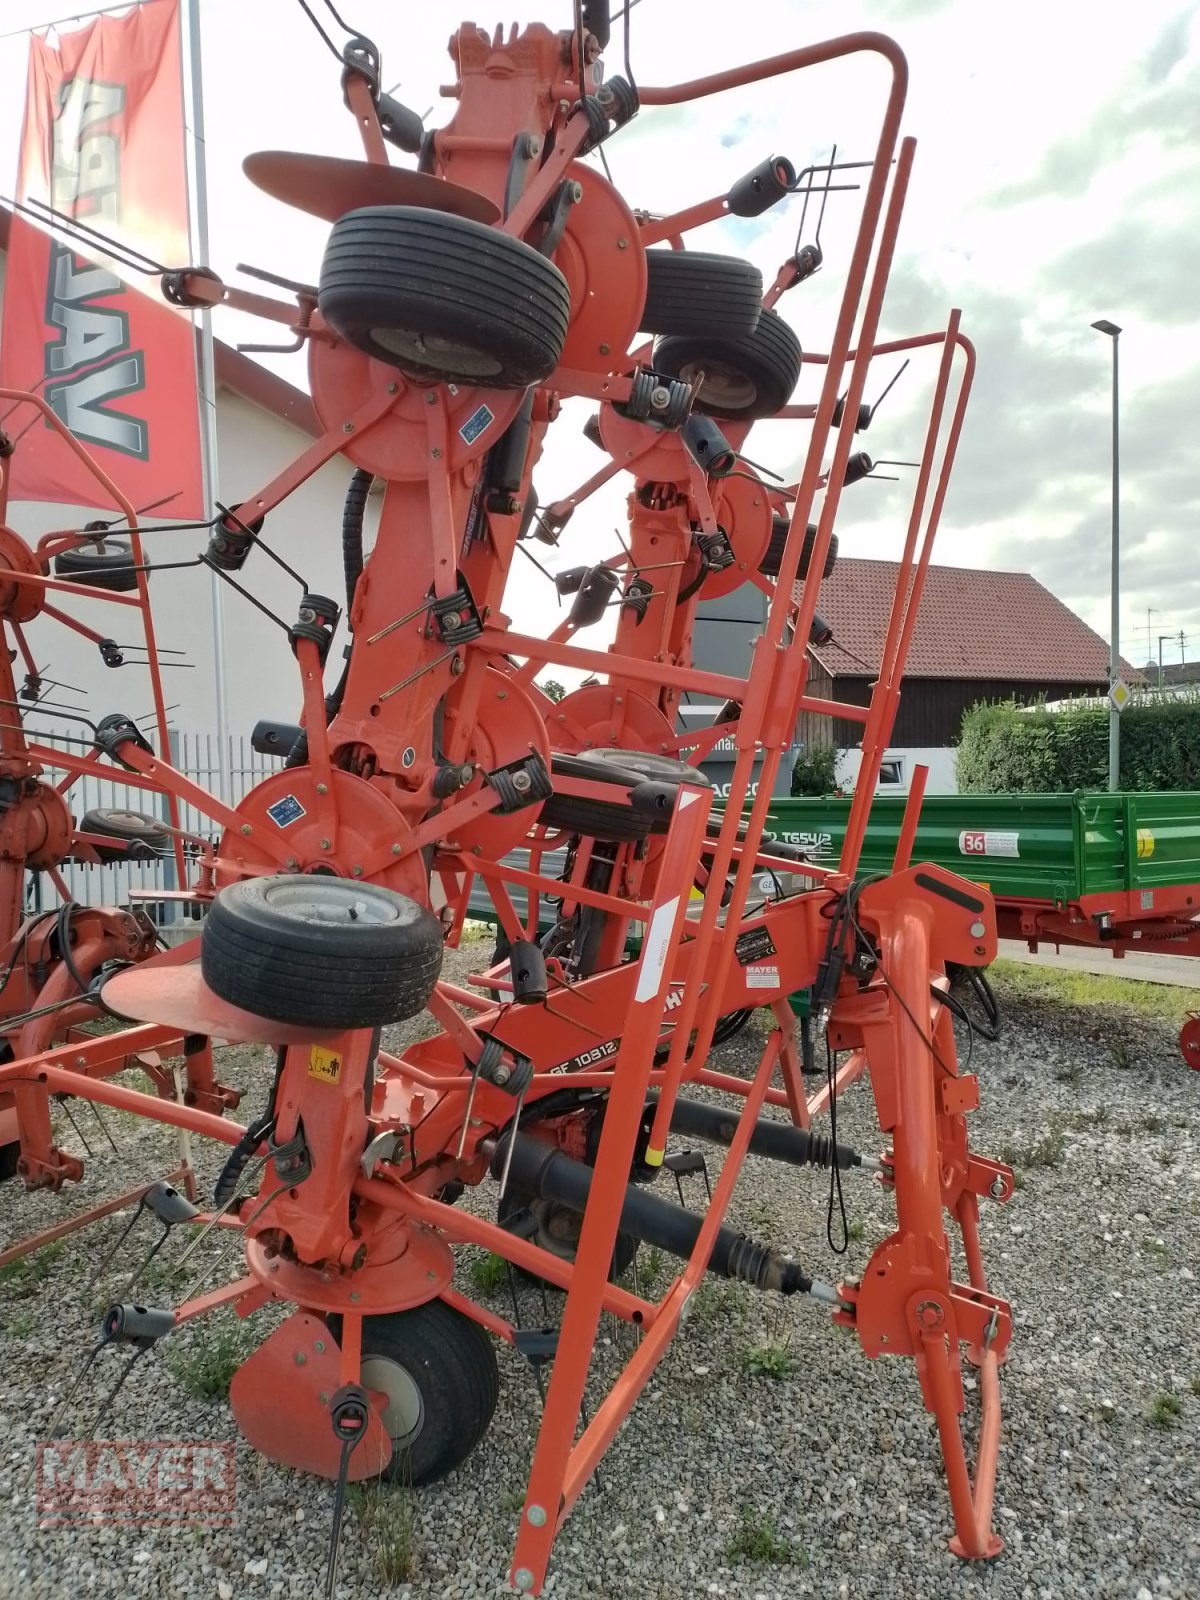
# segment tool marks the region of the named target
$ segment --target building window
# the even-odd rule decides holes
[[[902,787],[905,781],[904,764],[904,758],[897,757],[884,759],[881,764],[879,776],[879,787]]]

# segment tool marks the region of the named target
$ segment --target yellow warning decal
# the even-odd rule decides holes
[[[1147,828],[1138,828],[1136,833],[1137,849],[1137,859],[1148,859],[1154,854],[1155,846],[1155,838],[1153,832]]]
[[[331,1084],[336,1084],[340,1079],[342,1068],[342,1058],[336,1051],[315,1045],[310,1048],[308,1075]]]

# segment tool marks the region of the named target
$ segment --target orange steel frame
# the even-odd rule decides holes
[[[230,290],[207,274],[185,279],[197,302],[241,306],[286,322],[308,341],[314,402],[326,432],[237,510],[247,522],[267,514],[335,454],[388,480],[378,537],[355,594],[346,699],[327,728],[317,646],[297,642],[309,763],[274,775],[228,806],[170,766],[145,578],[138,584],[160,730],[157,753],[125,741],[116,752],[128,782],[198,807],[224,830],[216,853],[199,859],[189,893],[201,901],[240,876],[327,868],[431,901],[428,847],[445,894],[448,941],[457,942],[473,876],[483,877],[509,938],[536,930],[539,894],[606,914],[601,969],[573,982],[551,957],[552,1006],[515,1004],[504,961],[467,988],[440,983],[429,1007],[442,1032],[393,1056],[363,1033],[305,1034],[225,1009],[217,1037],[274,1042],[285,1050],[276,1106],[278,1138],[305,1129],[312,1175],[290,1189],[269,1174],[244,1210],[248,1276],[176,1309],[181,1321],[231,1301],[246,1315],[272,1296],[342,1318],[340,1381],[358,1381],[363,1318],[437,1297],[507,1340],[513,1325],[449,1287],[453,1243],[476,1243],[568,1290],[512,1566],[518,1590],[540,1592],[556,1532],[663,1354],[706,1267],[763,1105],[784,1106],[802,1127],[829,1097],[805,1087],[786,996],[814,982],[834,909],[851,887],[969,394],[975,355],[953,312],[944,330],[880,344],[876,337],[915,147],[899,134],[907,77],[903,53],[885,36],[860,32],[685,84],[639,90],[643,107],[680,104],[857,54],[883,57],[892,76],[832,340],[816,406],[786,406],[781,414],[812,423],[802,474],[787,496],[755,479],[762,501],[791,506],[791,529],[747,678],[696,670],[689,646],[696,599],[679,605],[683,567],[664,561],[641,629],[622,610],[613,649],[586,649],[562,627],[547,641],[512,632],[500,607],[519,516],[491,513],[487,537],[460,555],[457,545],[486,454],[516,415],[520,393],[422,385],[338,342],[316,310]],[[978,1241],[978,1197],[1010,1198],[1011,1172],[968,1152],[965,1116],[978,1102],[976,1080],[958,1071],[950,1015],[934,996],[947,962],[984,966],[995,954],[996,922],[988,894],[941,869],[908,865],[919,795],[891,878],[856,886],[856,923],[881,954],[870,982],[844,978],[827,1020],[830,1043],[850,1053],[839,1086],[869,1070],[898,1220],[862,1276],[831,1291],[835,1319],[857,1331],[866,1355],[910,1354],[941,1440],[960,1555],[994,1556],[991,1510],[999,1434],[998,1368],[1012,1333],[1008,1307],[989,1293]],[[926,346],[938,353],[935,383],[878,679],[868,707],[835,706],[807,692],[809,636],[871,358]],[[520,811],[505,816],[479,775],[438,812],[432,802],[433,761],[414,748],[442,706],[446,756],[485,772],[534,754],[610,743],[703,755],[717,736],[732,739],[737,756],[724,818],[709,832],[710,791],[684,782],[665,838],[613,848],[606,888],[585,882],[596,848],[581,843],[568,884],[539,870],[554,836]],[[434,139],[434,173],[498,200],[516,131],[554,132],[553,148],[498,227],[521,239],[570,171],[588,130],[576,102],[600,80],[574,37],[534,26],[519,37],[459,30],[456,116]],[[448,1181],[481,1182],[514,1103],[481,1081],[466,1122],[471,1075],[487,1036],[534,1064],[527,1105],[566,1086],[608,1091],[593,1183],[574,1264],[435,1198]],[[523,494],[564,395],[593,398],[611,461],[560,512],[622,468],[664,493],[631,507],[630,548],[605,564],[632,573],[655,540],[686,562],[690,528],[712,531],[741,491],[707,480],[674,439],[617,415],[639,353],[624,356],[641,307],[593,283],[617,354],[586,369],[578,348],[535,392]],[[673,1106],[683,1083],[718,1087],[740,1100],[737,1127],[693,1253],[657,1304],[607,1280],[648,1089],[659,1091],[646,1161],[661,1163]],[[863,721],[861,776],[838,869],[804,865],[807,891],[748,910],[755,873],[797,870],[763,843],[770,794],[797,715],[835,713]],[[126,1033],[31,1052],[0,1068],[0,1092],[79,1095],[234,1145],[243,1133],[214,1103],[183,1105],[106,1081],[136,1051],[175,1049],[192,1013],[166,996],[200,980],[186,950],[146,959],[138,971],[161,996]],[[578,1440],[574,1437],[601,1311],[635,1322],[645,1336]],[[766,1005],[776,1022],[748,1083],[706,1066],[715,1023],[731,1008]],[[481,636],[454,650],[432,636],[420,613],[463,578],[484,619]],[[686,689],[740,699],[741,717],[698,735],[674,732],[676,697]],[[961,1347],[981,1371],[982,1418],[972,1474],[962,1428]],[[758,929],[775,945],[769,988],[754,986],[735,955],[735,934]],[[607,675],[554,707],[531,682],[550,663]],[[246,1367],[282,1398],[305,1380],[269,1339]],[[352,72],[347,85],[369,162],[387,161],[371,99]],[[29,759],[68,774],[112,775],[112,764],[29,744]],[[646,224],[647,237],[673,241],[710,214],[704,206]],[[13,568],[14,588],[120,598],[49,578]],[[563,1076],[562,1067],[620,1026],[616,1055]],[[951,1279],[946,1213],[962,1233],[969,1281]],[[588,167],[586,179],[630,225],[629,249],[645,250],[623,201]],[[796,590],[805,527],[822,488],[809,580]],[[267,812],[283,795],[299,796],[307,816],[285,832]],[[709,893],[694,920],[687,912],[696,876],[729,886],[724,907]],[[469,447],[459,429],[484,396],[492,419]],[[363,1171],[362,1153],[380,1132],[395,1135],[391,1155]],[[602,801],[610,788],[556,777],[555,790]],[[282,1440],[238,1409],[253,1443],[282,1452]],[[645,926],[640,959],[621,962],[630,922]],[[528,872],[501,859],[531,833]],[[312,1073],[314,1048],[337,1063],[336,1082]],[[531,901],[524,926],[505,886],[526,887]],[[843,385],[843,408],[827,472],[821,468]],[[141,562],[134,509],[107,485],[129,523]],[[485,62],[506,56],[522,70],[488,75]],[[575,246],[599,248],[585,214]],[[740,450],[749,426],[728,423],[726,437]],[[789,284],[786,266],[766,298],[772,305]]]

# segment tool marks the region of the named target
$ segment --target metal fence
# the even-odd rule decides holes
[[[159,859],[98,865],[66,863],[59,869],[72,899],[95,905],[126,905],[132,902],[132,891],[153,892],[179,888],[173,853]],[[97,779],[87,774],[75,780],[66,798],[78,826],[89,811],[99,808],[138,812],[170,821],[166,797],[117,778]],[[216,796],[220,783],[219,743],[215,735],[171,732],[170,764]],[[280,759],[252,751],[247,738],[229,738],[229,799],[234,804],[249,788],[280,768]],[[30,908],[36,910],[56,906],[62,898],[46,874],[30,873]],[[216,839],[222,829],[193,805],[179,804],[183,830]],[[189,908],[169,901],[158,904],[143,902],[155,921],[167,927],[187,920]],[[52,738],[41,741],[53,746]]]

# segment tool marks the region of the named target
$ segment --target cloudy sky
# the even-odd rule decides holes
[[[1101,316],[1121,324],[1123,653],[1143,662],[1148,634],[1185,632],[1189,659],[1200,655],[1200,566],[1195,555],[1200,463],[1191,432],[1200,409],[1200,253],[1200,10],[1178,0],[1100,7],[1082,0],[857,0],[640,1],[632,14],[632,64],[638,81],[662,85],[860,28],[890,32],[906,50],[911,74],[905,130],[918,138],[916,166],[883,322],[884,337],[936,329],[955,305],[979,351],[979,376],[937,553],[943,563],[1030,571],[1108,637],[1111,344],[1088,325]],[[248,151],[280,147],[358,154],[354,125],[341,105],[337,66],[293,0],[201,0],[213,265],[229,277],[240,260],[315,282],[326,228],[255,192],[240,171]],[[713,194],[771,152],[794,160],[862,159],[874,150],[887,73],[874,58],[860,58],[682,108],[647,110],[607,146],[614,177],[632,205],[666,211]],[[337,8],[382,48],[384,84],[438,126],[449,114],[437,88],[451,76],[445,45],[463,4],[344,0]],[[831,195],[822,237],[826,269],[782,304],[806,349],[827,349],[860,196]],[[898,554],[913,474],[896,483],[867,482],[845,492],[838,527],[845,554]],[[750,223],[726,221],[691,237],[695,246],[749,256],[769,278],[795,245],[799,200]],[[915,459],[935,356],[917,358],[863,442],[878,457]],[[14,170],[27,39],[0,38],[0,175]],[[594,471],[599,457],[566,427],[538,484],[543,503]],[[804,423],[757,430],[749,453],[783,471],[803,456]],[[54,0],[4,0],[0,33],[67,14]],[[503,1],[503,19],[567,25],[569,0]],[[522,563],[513,612],[519,623],[545,608],[543,580]],[[562,566],[590,553],[581,513],[563,544]],[[619,491],[597,508],[588,527],[601,540],[621,509]],[[263,337],[262,327],[226,316],[217,329],[227,339]],[[867,396],[880,390],[898,363],[880,357]],[[797,399],[815,399],[821,369],[808,366]],[[303,387],[302,355],[276,368]],[[607,54],[609,73],[622,70],[617,38]],[[494,24],[491,8],[474,4],[475,21]]]

